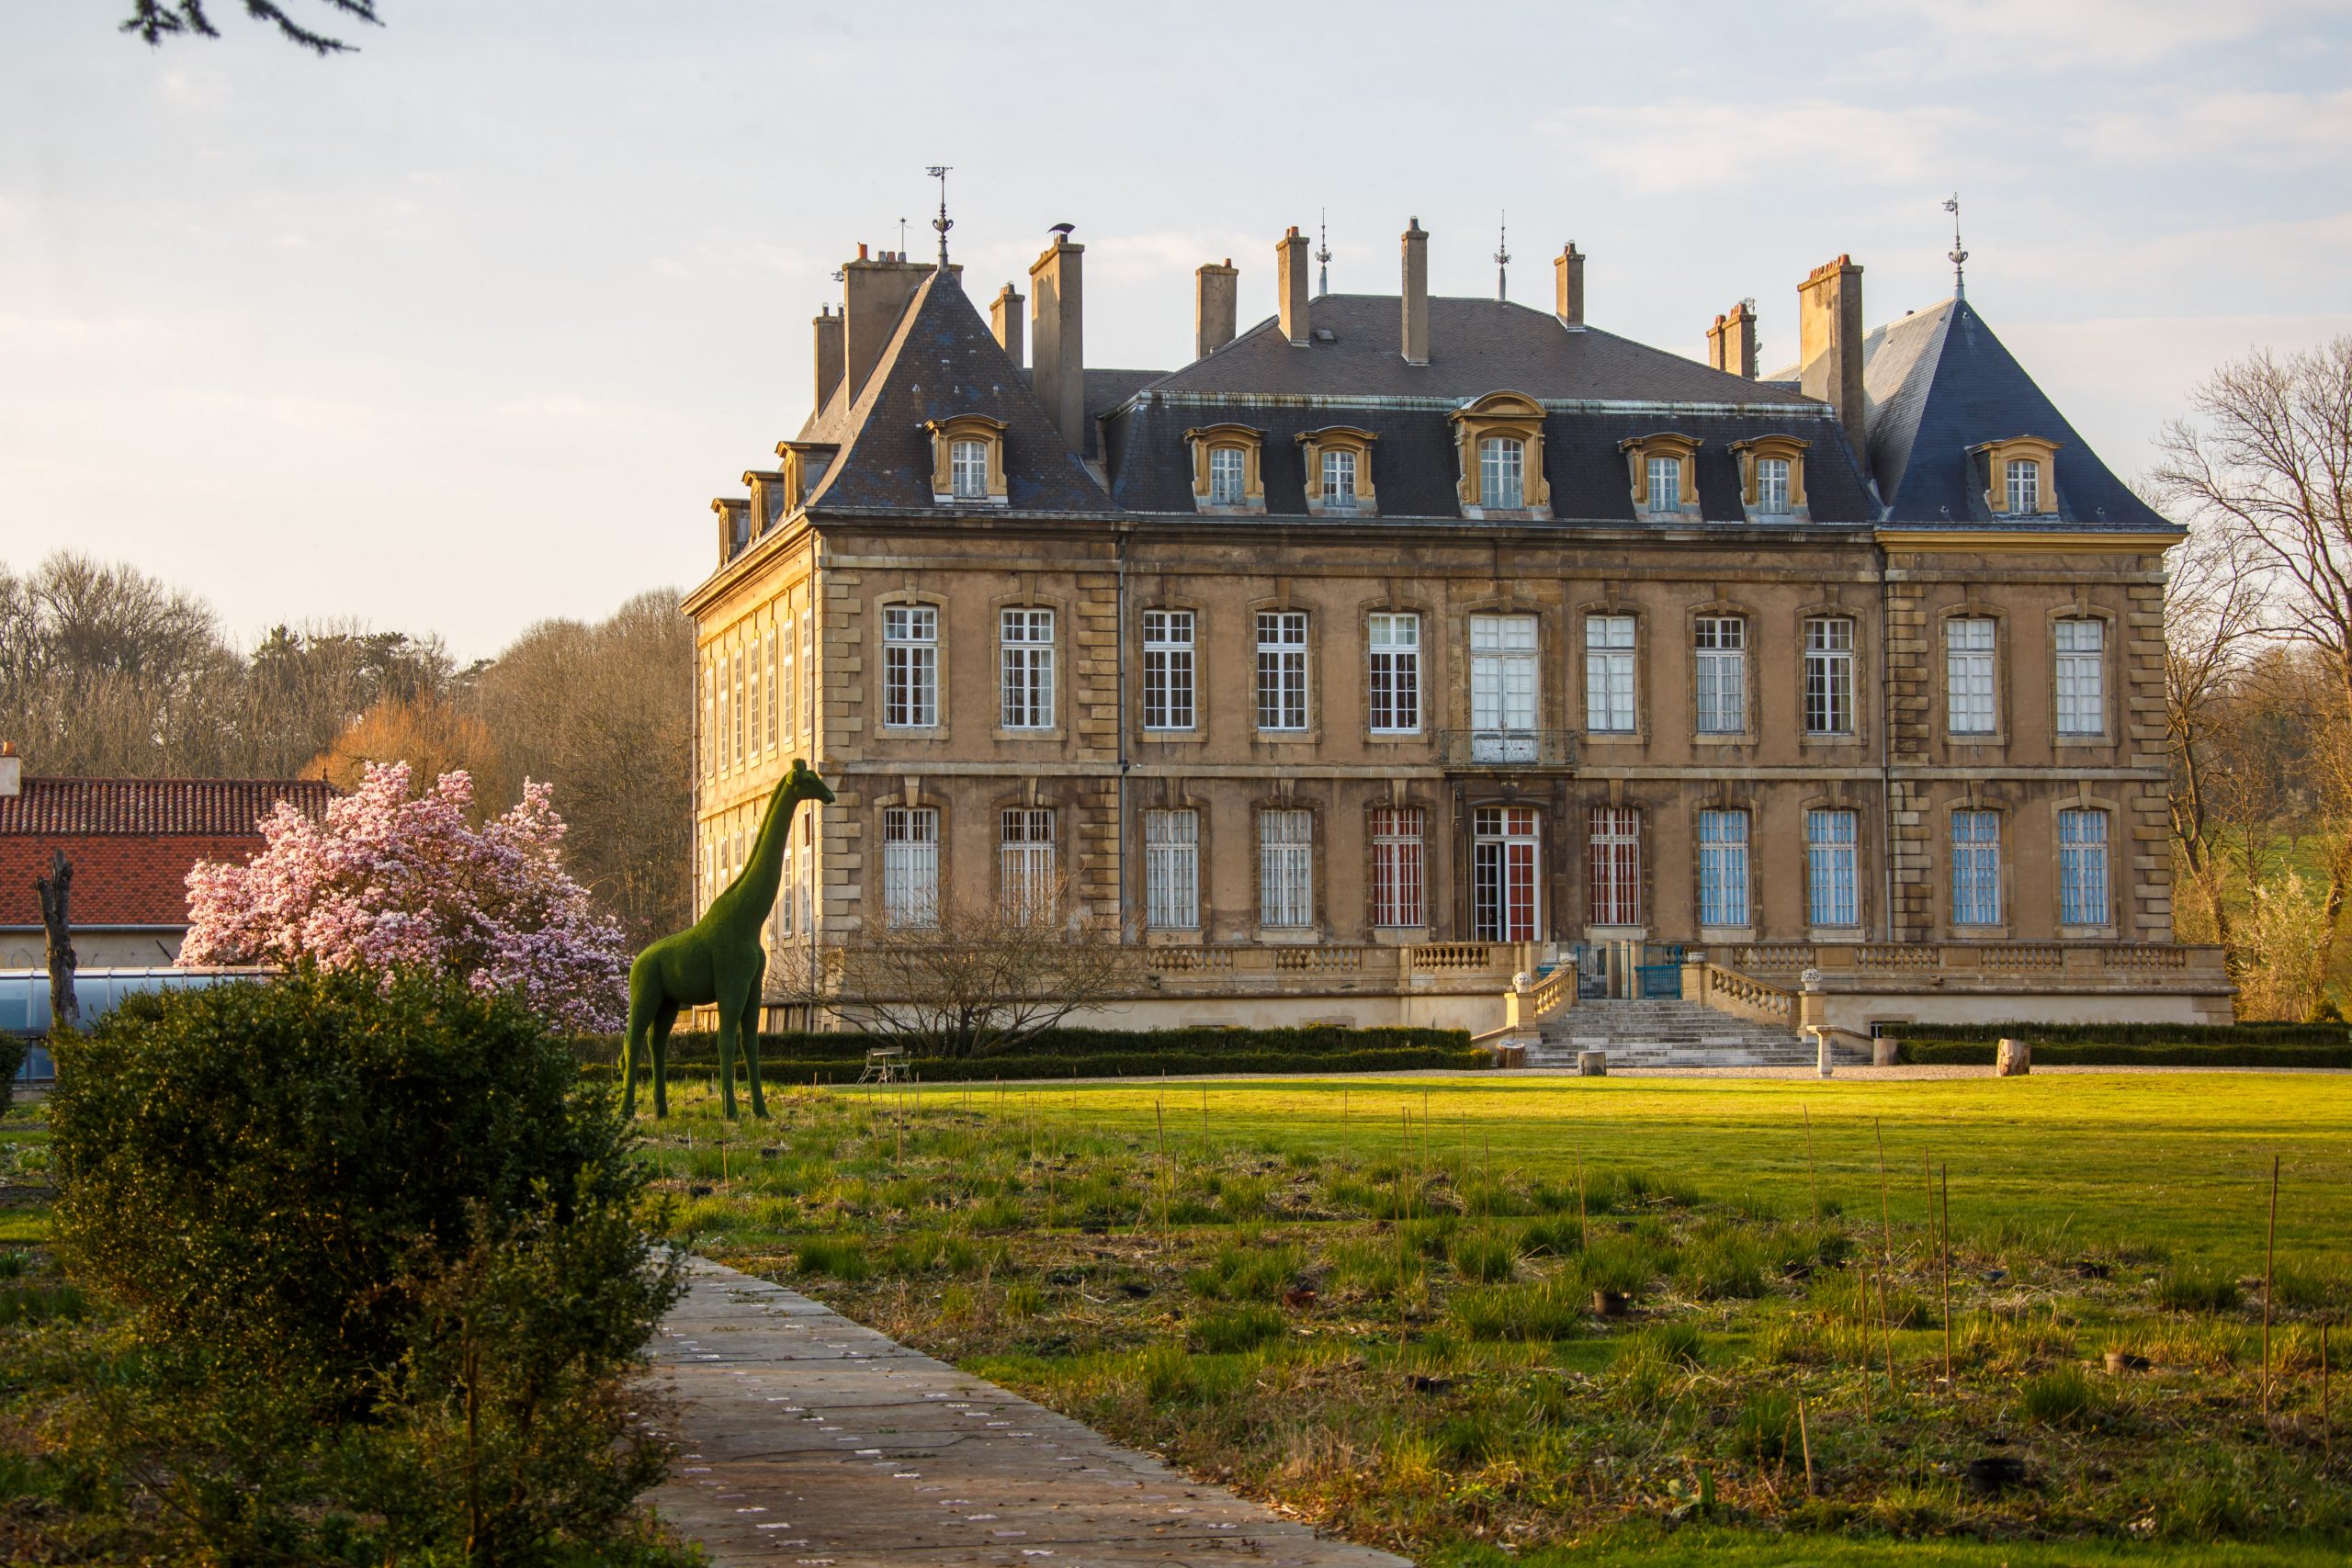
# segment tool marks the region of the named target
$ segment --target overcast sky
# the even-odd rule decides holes
[[[2347,6],[2233,0],[1871,0],[1809,5],[1026,5],[621,4],[615,0],[379,0],[385,28],[339,25],[311,0],[287,3],[362,50],[316,60],[214,0],[225,38],[147,48],[111,30],[130,0],[14,1],[0,10],[0,560],[20,570],[59,547],[124,559],[208,596],[240,638],[277,622],[331,616],[446,634],[461,656],[487,655],[536,618],[599,615],[643,587],[697,581],[714,557],[709,502],[798,427],[811,400],[808,321],[855,243],[929,251],[930,162],[952,164],[953,249],[977,301],[1024,270],[1057,220],[1088,244],[1087,355],[1092,364],[1174,367],[1190,350],[1192,268],[1230,254],[1240,268],[1244,322],[1273,310],[1272,242],[1328,209],[1335,289],[1394,292],[1398,231],[1419,216],[1439,293],[1490,294],[1498,209],[1509,208],[1514,299],[1548,303],[1551,255],[1571,238],[1586,252],[1595,325],[1697,356],[1707,321],[1744,295],[1757,299],[1767,367],[1793,357],[1793,285],[1841,251],[1861,262],[1872,324],[1950,293],[1945,195],[1962,195],[1972,300],[2114,468],[2143,469],[2154,433],[2212,365],[2258,344],[2296,348],[2352,328],[2352,99]]]

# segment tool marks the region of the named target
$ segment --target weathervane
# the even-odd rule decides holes
[[[1942,204],[1943,209],[1952,215],[1954,223],[1954,243],[1949,257],[1955,268],[1954,299],[1964,299],[1964,264],[1969,254],[1962,245],[1960,218],[1960,202],[1956,192]]]
[[[948,265],[947,233],[955,225],[947,216],[946,204],[946,176],[952,167],[945,165],[929,165],[926,170],[929,175],[938,180],[940,184],[939,215],[931,225],[937,231],[939,241],[938,265],[944,270]]]
[[[1507,209],[1501,213],[1498,228],[1498,247],[1493,257],[1498,265],[1498,300],[1507,300],[1507,267],[1510,259],[1507,244]]]
[[[1315,255],[1318,265],[1317,295],[1329,295],[1328,264],[1331,254],[1328,247],[1328,209],[1318,209],[1318,246]]]

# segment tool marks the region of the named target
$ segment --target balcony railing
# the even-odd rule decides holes
[[[1461,729],[1442,729],[1437,732],[1441,765],[1451,768],[1565,768],[1574,766],[1577,731],[1563,729],[1476,728]]]
[[[1939,985],[1943,976],[2041,978],[2063,976],[2120,985],[2174,975],[2209,978],[2222,970],[2220,949],[2192,944],[2082,942],[1928,942],[1904,944],[1774,942],[1727,944],[1709,953],[1737,972],[1781,976],[1814,968],[1830,976],[1928,977]]]

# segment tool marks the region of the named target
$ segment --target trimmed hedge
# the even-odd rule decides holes
[[[1953,1024],[1907,1023],[1897,1026],[1905,1042],[1994,1043],[2003,1036],[2032,1040],[2038,1050],[2044,1044],[2093,1044],[2105,1046],[2239,1045],[2352,1046],[2352,1027],[2343,1023],[2254,1022],[2223,1024],[2191,1024],[2140,1022],[2055,1024],[2014,1022],[1996,1024]]]
[[[2297,1044],[2171,1043],[2137,1044],[2122,1042],[2044,1040],[2030,1026],[2011,1026],[2007,1035],[2030,1041],[2035,1065],[2104,1066],[2130,1066],[2352,1068],[2352,1043]],[[1993,1066],[1996,1050],[1996,1038],[1978,1037],[1962,1040],[1940,1041],[1904,1039],[1899,1047],[1896,1060],[1905,1065]]]
[[[1022,1043],[1014,1054],[962,1059],[914,1058],[909,1068],[924,1081],[1298,1073],[1366,1073],[1427,1068],[1477,1070],[1493,1066],[1492,1053],[1471,1045],[1465,1031],[1401,1028],[1351,1029],[1326,1026],[1286,1029],[1186,1028],[1151,1031],[1071,1029],[1050,1031]],[[762,1077],[776,1084],[854,1082],[864,1070],[866,1051],[888,1043],[860,1032],[761,1034]],[[716,1037],[706,1031],[673,1035],[668,1063],[673,1076],[708,1077],[716,1070]],[[616,1071],[622,1042],[609,1035],[582,1043],[584,1071]]]

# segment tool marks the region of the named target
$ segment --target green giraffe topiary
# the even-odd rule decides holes
[[[780,887],[783,857],[796,808],[804,799],[831,804],[835,795],[820,777],[797,758],[767,804],[754,846],[742,872],[718,896],[693,927],[649,944],[630,965],[628,1023],[624,1053],[625,1113],[633,1115],[637,1070],[650,1039],[655,1117],[666,1117],[666,1059],[669,1036],[681,1008],[717,1004],[718,1048],[723,1114],[736,1116],[733,1072],[739,1041],[747,1060],[752,1114],[766,1117],[759,1064],[757,1020],[766,962],[761,933]]]

